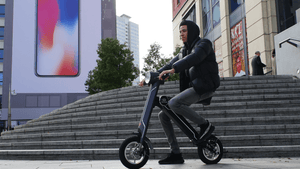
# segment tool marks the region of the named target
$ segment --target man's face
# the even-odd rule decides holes
[[[187,42],[188,32],[187,25],[184,25],[180,26],[180,35],[181,39],[184,43]]]

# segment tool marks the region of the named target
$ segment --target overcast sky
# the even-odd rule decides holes
[[[152,1],[146,0],[116,0],[116,15],[119,16],[125,14],[131,17],[130,21],[135,23],[139,25],[139,39],[140,71],[143,67],[143,59],[148,53],[149,48],[150,50],[150,45],[156,42],[162,46],[161,53],[168,57],[173,54],[173,41],[172,18],[172,0],[150,0]]]

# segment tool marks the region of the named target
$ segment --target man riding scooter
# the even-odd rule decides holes
[[[200,127],[200,140],[211,134],[214,130],[214,126],[189,107],[190,105],[199,101],[202,95],[208,92],[214,92],[219,87],[220,83],[219,73],[215,55],[211,41],[199,38],[200,31],[198,26],[193,21],[183,20],[180,24],[179,28],[181,40],[183,41],[184,45],[178,55],[172,59],[169,63],[157,71],[160,73],[159,78],[161,81],[163,75],[168,74],[180,73],[180,93],[171,99],[168,104],[169,106],[174,112],[183,116],[195,123]],[[177,142],[171,120],[165,112],[161,111],[159,114],[159,118],[163,127],[165,133],[168,139],[171,150],[167,157],[159,161],[159,164],[180,164],[184,163],[184,160]],[[212,97],[201,101],[202,105],[209,105]],[[143,86],[144,84],[144,80],[138,85]]]

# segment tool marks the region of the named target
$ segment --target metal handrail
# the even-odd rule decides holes
[[[287,39],[280,42],[279,44],[279,48],[281,48],[283,43],[287,43],[286,42],[296,47],[297,49],[298,45],[296,43],[290,42],[290,40],[300,42],[300,40],[293,39],[291,38],[287,38]]]

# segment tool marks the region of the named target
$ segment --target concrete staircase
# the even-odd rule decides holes
[[[134,86],[109,91],[89,96],[31,121],[24,125],[16,127],[14,131],[2,132],[0,139],[0,159],[70,160],[85,160],[118,159],[118,149],[123,140],[136,131],[147,95],[149,87],[140,87]],[[224,158],[271,157],[300,157],[300,80],[290,76],[252,76],[254,77],[221,78],[221,85],[217,91],[210,106],[204,106],[197,104],[191,106],[200,114],[211,121],[216,127],[215,133],[222,142],[225,150]],[[160,158],[170,151],[166,139],[157,116],[159,109],[155,107],[148,132],[148,136],[154,145],[154,149],[151,153],[151,159]],[[198,158],[197,150],[177,127],[175,129],[176,133],[185,158]],[[176,95],[179,91],[179,82],[167,82],[160,87],[159,95]]]

